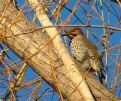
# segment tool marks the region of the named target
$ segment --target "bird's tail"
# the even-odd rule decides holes
[[[105,77],[102,71],[99,71],[98,73],[100,82],[103,84],[103,80],[104,82]]]

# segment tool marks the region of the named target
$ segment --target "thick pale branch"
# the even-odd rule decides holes
[[[77,87],[78,90],[81,94],[80,98],[81,96],[83,100],[86,101],[90,99],[90,101],[94,101],[94,100],[90,91],[88,87],[77,68],[76,65],[71,57],[68,52],[64,44],[63,43],[61,38],[57,30],[55,30],[57,29],[53,27],[51,28],[45,28],[46,31],[52,40],[53,43],[55,48],[56,49],[64,64],[67,72],[66,74],[70,80],[74,83],[75,87]],[[31,3],[32,8],[34,8],[36,12],[36,14],[39,20],[43,27],[50,26],[52,26],[53,25],[51,21],[49,19],[47,15],[44,7],[43,6],[45,5],[41,5],[41,1],[40,3],[36,0],[29,0],[30,5]]]

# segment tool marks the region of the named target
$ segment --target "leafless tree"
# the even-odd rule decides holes
[[[75,0],[71,1],[67,0],[26,0],[21,7],[18,7],[17,0],[0,0],[0,42],[1,40],[0,49],[1,49],[0,56],[0,94],[1,100],[6,101],[8,98],[10,101],[17,100],[33,100],[31,101],[45,100],[46,98],[51,96],[51,100],[54,100],[54,96],[58,96],[58,100],[63,101],[63,100],[78,101],[115,101],[120,100],[120,82],[121,78],[120,76],[121,58],[120,45],[121,47],[120,39],[121,35],[119,35],[120,30],[120,12],[121,8],[119,0],[116,4],[107,0],[104,1],[100,0]],[[98,81],[96,77],[87,70],[83,69],[80,63],[73,58],[69,53],[67,49],[68,45],[68,37],[61,38],[61,34],[71,26],[77,26],[81,27],[86,36],[92,40],[99,48],[104,63],[104,67],[105,73],[106,78],[103,85]],[[62,38],[63,38],[64,42],[63,44]],[[12,54],[11,50],[14,52]]]

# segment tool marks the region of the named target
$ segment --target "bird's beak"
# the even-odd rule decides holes
[[[64,34],[61,35],[63,36],[67,36],[72,35],[74,34],[66,33]]]
[[[73,35],[73,34],[66,31],[63,32],[66,34],[62,34],[62,36],[66,36]]]

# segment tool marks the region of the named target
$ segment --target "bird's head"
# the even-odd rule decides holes
[[[78,35],[83,35],[83,33],[80,27],[71,27],[67,29],[68,30],[64,32],[66,33],[62,36],[67,36],[72,39],[73,38]]]
[[[80,27],[70,27],[68,30],[68,32],[74,34],[72,35],[76,35],[83,34],[83,33]]]

